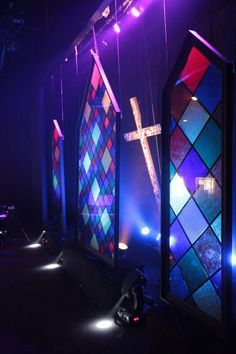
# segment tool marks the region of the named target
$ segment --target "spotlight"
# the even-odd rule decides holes
[[[159,242],[161,238],[161,234],[159,232],[158,235],[156,237],[156,241]]]
[[[128,248],[127,244],[123,243],[124,242],[119,242],[119,245],[118,246],[120,250],[127,250]]]
[[[198,101],[198,98],[196,96],[192,96],[191,99],[191,100],[196,101]]]
[[[132,16],[137,18],[138,17],[141,15],[140,9],[139,11],[136,7],[132,7],[130,11],[130,12]]]
[[[95,327],[100,330],[106,330],[111,328],[112,326],[113,328],[114,322],[114,321],[108,319],[104,319],[99,321],[95,324]]]
[[[113,26],[114,31],[118,34],[118,32],[119,34],[121,30],[118,24],[116,22]]]
[[[174,246],[176,240],[175,239],[172,235],[170,235],[169,240],[169,244],[170,248],[172,246]]]
[[[141,230],[141,234],[145,236],[149,235],[150,233],[150,229],[147,227],[143,227]]]
[[[34,243],[26,247],[31,248],[37,248],[41,247],[41,244],[39,243]]]
[[[117,324],[126,325],[136,325],[139,323],[141,323],[144,318],[143,307],[144,309],[145,298],[143,290],[147,280],[146,276],[138,269],[134,269],[129,273],[127,275],[123,281],[121,288],[122,296],[122,301],[118,302],[119,306],[115,313],[114,317]]]
[[[53,263],[49,264],[43,267],[45,270],[53,270],[58,268],[61,266],[57,263]]]
[[[236,266],[236,255],[234,252],[231,256],[231,262],[232,266]]]
[[[110,12],[110,8],[108,5],[107,9],[106,7],[102,14],[102,17],[107,18],[109,16]]]

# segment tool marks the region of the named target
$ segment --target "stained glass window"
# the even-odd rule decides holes
[[[66,232],[66,218],[65,199],[65,195],[64,172],[64,159],[63,142],[63,138],[64,138],[57,120],[53,120],[52,139],[52,192],[53,190],[52,197],[52,201],[53,207],[52,214],[53,224],[55,228],[61,231]]]
[[[94,63],[87,93],[86,101],[79,132],[79,139],[78,194],[78,237],[81,243],[108,262],[114,264],[117,244],[118,230],[117,216],[118,212],[116,203],[118,194],[117,183],[118,174],[117,165],[117,140],[119,121],[119,108],[115,99],[98,57],[94,54]]]
[[[181,58],[183,66],[179,72],[175,70],[167,86],[165,93],[170,103],[165,119],[163,132],[169,142],[169,146],[164,148],[163,154],[162,205],[163,209],[162,235],[164,254],[166,258],[163,262],[165,271],[163,292],[165,299],[170,299],[185,308],[199,312],[208,320],[221,321],[223,317],[224,299],[222,292],[223,249],[226,237],[222,235],[224,226],[223,219],[225,208],[223,201],[226,191],[224,184],[223,166],[225,155],[225,143],[224,118],[222,106],[226,105],[224,93],[224,67],[225,63],[223,58],[196,34],[190,33],[192,47],[188,46],[185,53]],[[170,199],[166,201],[166,194]]]

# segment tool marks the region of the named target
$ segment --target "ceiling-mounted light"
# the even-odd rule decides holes
[[[137,18],[138,17],[141,15],[141,11],[137,8],[136,7],[132,7],[130,11],[130,13],[132,16]]]
[[[113,26],[113,28],[116,33],[120,33],[121,30],[118,24],[116,22]]]
[[[108,18],[107,17],[109,16],[110,12],[110,7],[109,6],[106,8],[105,9],[102,13],[102,17]]]

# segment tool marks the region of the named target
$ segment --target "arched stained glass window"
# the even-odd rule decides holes
[[[84,109],[79,131],[78,181],[78,203],[77,207],[78,215],[77,229],[79,241],[89,250],[95,253],[107,262],[115,265],[116,253],[118,245],[118,145],[119,123],[120,111],[110,86],[97,55],[93,54],[94,61]]]
[[[165,89],[164,100],[165,112],[162,123],[163,131],[162,219],[162,297],[169,302],[190,312],[203,319],[218,330],[223,331],[227,314],[227,309],[230,310],[230,286],[231,280],[229,258],[231,246],[231,178],[230,172],[231,130],[230,98],[231,94],[229,87],[231,66],[221,55],[196,33],[191,31],[182,53]]]

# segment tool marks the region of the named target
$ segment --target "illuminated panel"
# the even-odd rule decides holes
[[[173,73],[172,84],[168,86],[168,97],[170,104],[166,113],[166,123],[163,130],[169,142],[169,148],[164,147],[163,158],[163,164],[164,176],[162,180],[163,189],[162,194],[163,209],[162,236],[165,258],[163,262],[165,271],[163,275],[164,282],[162,293],[163,297],[194,313],[202,316],[207,322],[222,323],[225,315],[224,310],[226,296],[222,292],[223,273],[225,265],[223,257],[223,249],[228,243],[226,236],[223,237],[225,208],[223,202],[226,191],[224,183],[223,166],[225,156],[224,147],[224,114],[221,107],[225,105],[223,92],[224,74],[224,61],[215,51],[211,52],[209,45],[197,35],[195,38],[183,57],[182,69]],[[206,48],[200,44],[198,40],[202,41],[206,44]],[[164,241],[169,238],[169,243]],[[166,202],[166,194],[169,198]]]
[[[64,138],[57,120],[53,120],[52,141],[52,191],[53,189],[52,198],[53,209],[52,211],[53,221],[54,227],[64,232],[66,231],[66,219],[65,200],[65,196],[64,173],[64,167],[63,144],[63,140]]]
[[[98,57],[93,52],[94,63],[87,94],[85,106],[79,132],[79,160],[78,183],[78,223],[77,225],[79,241],[91,251],[102,257],[106,261],[113,264],[115,260],[118,233],[117,216],[117,207],[116,202],[118,193],[117,184],[117,126],[119,122],[119,108],[116,102]]]

